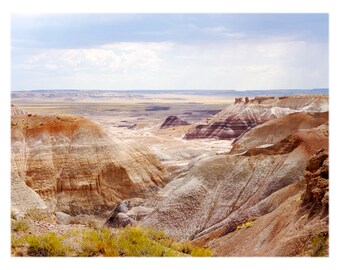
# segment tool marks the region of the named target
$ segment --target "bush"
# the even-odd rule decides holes
[[[14,231],[19,232],[21,231],[25,231],[30,228],[30,226],[26,221],[22,220],[17,220],[19,221],[12,221],[11,228]]]
[[[26,236],[26,241],[29,246],[28,249],[28,255],[31,256],[67,256],[69,253],[68,248],[63,242],[64,238],[52,232],[48,233],[39,235],[30,235]]]
[[[195,246],[187,242],[179,242],[181,243],[176,243],[171,246],[174,249],[180,252],[187,254],[191,256],[200,257],[205,257],[212,256],[212,253],[210,249],[201,247]]]
[[[119,251],[119,256],[180,256],[182,255],[153,240],[149,235],[153,235],[156,239],[157,235],[154,230],[152,231],[143,229],[139,227],[125,227],[121,232],[117,238],[117,243]],[[161,237],[162,233],[160,232],[157,236]]]
[[[106,228],[101,230],[97,231],[96,230],[83,232],[81,248],[82,248],[82,255],[85,256],[95,256],[99,255],[108,256],[118,256],[117,244],[115,239],[114,236],[113,238],[109,229]]]
[[[28,234],[18,238],[12,237],[12,254],[16,255],[21,254],[27,254],[30,256],[158,256],[211,256],[211,250],[195,246],[187,242],[177,242],[173,239],[167,236],[165,232],[153,229],[147,229],[138,227],[130,226],[123,229],[113,229],[106,228],[99,230],[90,229],[85,231],[75,230],[73,229],[61,236],[54,233],[49,233],[32,236]],[[26,252],[22,252],[22,248],[26,249]]]

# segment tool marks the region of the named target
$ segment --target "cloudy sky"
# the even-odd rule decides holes
[[[47,89],[112,89],[119,90],[142,89],[222,89],[226,90],[308,88],[328,87],[328,15],[324,14],[76,14],[22,15],[12,15],[11,45],[12,51],[12,90]]]

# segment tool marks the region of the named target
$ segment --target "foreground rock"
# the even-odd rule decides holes
[[[68,214],[91,213],[100,213],[105,209],[109,209],[117,202],[123,199],[133,197],[145,197],[152,194],[164,185],[164,169],[154,155],[145,147],[130,146],[117,139],[109,137],[100,126],[84,118],[73,116],[16,115],[12,117],[12,190],[12,204],[24,211],[26,210],[25,200],[37,204],[41,203],[37,196],[27,196],[22,192],[16,192],[19,186],[25,186],[24,190],[29,190],[40,196],[53,211],[61,211]]]
[[[128,225],[132,225],[141,220],[153,211],[153,209],[146,207],[140,205],[144,203],[144,200],[137,198],[127,199],[116,204],[110,214],[105,224],[111,227],[124,227]]]
[[[268,214],[260,217],[253,221],[252,225],[246,228],[240,229],[223,236],[219,235],[215,236],[211,235],[202,241],[207,245],[211,247],[214,253],[219,256],[318,256],[328,256],[328,153],[323,149],[310,158],[307,164],[306,169],[305,179],[295,183],[275,193],[271,197],[271,203],[278,204],[277,208]],[[311,166],[315,167],[315,171],[311,172]],[[278,203],[278,198],[285,199]]]
[[[185,136],[186,139],[201,139],[205,138],[226,139],[233,139],[241,137],[246,132],[258,125],[294,112],[323,112],[328,111],[328,96],[324,95],[302,95],[300,96],[291,96],[283,98],[261,98],[259,97],[254,99],[256,102],[243,103],[238,101],[216,115],[206,124],[199,124],[189,131]]]

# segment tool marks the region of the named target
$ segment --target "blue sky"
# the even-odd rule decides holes
[[[328,15],[324,14],[67,14],[21,15],[12,15],[12,90],[45,89],[115,89],[119,90],[140,89],[268,89],[328,87]]]

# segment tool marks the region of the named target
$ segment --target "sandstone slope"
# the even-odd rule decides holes
[[[26,185],[39,194],[51,209],[74,214],[102,212],[103,209],[111,208],[114,203],[122,199],[139,196],[144,197],[152,194],[164,185],[164,169],[157,159],[146,147],[130,146],[117,139],[108,136],[99,125],[84,118],[73,116],[56,116],[32,115],[12,115],[12,171],[15,175],[12,179],[12,190],[16,190],[17,179],[22,179]],[[20,200],[13,193],[12,202]],[[23,205],[22,210],[26,209]]]
[[[256,236],[256,241],[265,241],[267,236],[270,242],[270,226],[276,226],[278,233],[284,229],[284,222],[281,228],[270,222],[270,216],[274,221],[280,212],[280,218],[285,222],[290,220],[284,216],[296,213],[294,220],[303,216],[298,213],[299,208],[289,208],[299,203],[293,200],[302,193],[305,168],[309,158],[321,148],[328,149],[328,125],[322,125],[317,128],[297,131],[288,136],[283,140],[267,148],[250,149],[242,155],[221,155],[203,159],[192,165],[187,175],[174,180],[158,193],[157,197],[149,199],[143,206],[154,209],[140,222],[144,226],[153,226],[163,229],[176,238],[185,240],[192,239],[195,243],[206,244],[212,240],[223,236],[227,237],[231,233],[237,233],[237,227],[249,221],[268,218],[261,226],[269,226],[269,229],[261,231]],[[235,253],[224,252],[223,255],[291,255],[283,246],[278,246],[276,250],[262,249],[257,253],[252,253],[249,244],[248,248],[243,248],[241,244]],[[283,238],[279,237],[276,243],[284,243]],[[231,248],[237,242],[229,242]],[[223,253],[217,251],[218,256]],[[285,212],[288,208],[292,211]],[[283,251],[278,250],[283,247]]]
[[[278,198],[286,198],[275,210],[254,220],[251,225],[232,232],[226,235],[210,236],[211,240],[205,239],[207,245],[212,249],[215,255],[220,256],[313,256],[328,256],[328,239],[329,235],[328,228],[328,153],[325,151],[320,151],[311,157],[306,167],[305,179],[295,183],[275,193],[271,197],[271,203],[277,203]]]
[[[324,95],[299,95],[280,98],[266,99],[260,102],[239,102],[228,107],[216,115],[207,123],[197,125],[188,132],[185,136],[186,139],[200,139],[204,138],[227,139],[233,139],[238,138],[246,132],[256,126],[270,120],[274,119],[296,112],[321,112],[328,111],[328,96]]]

